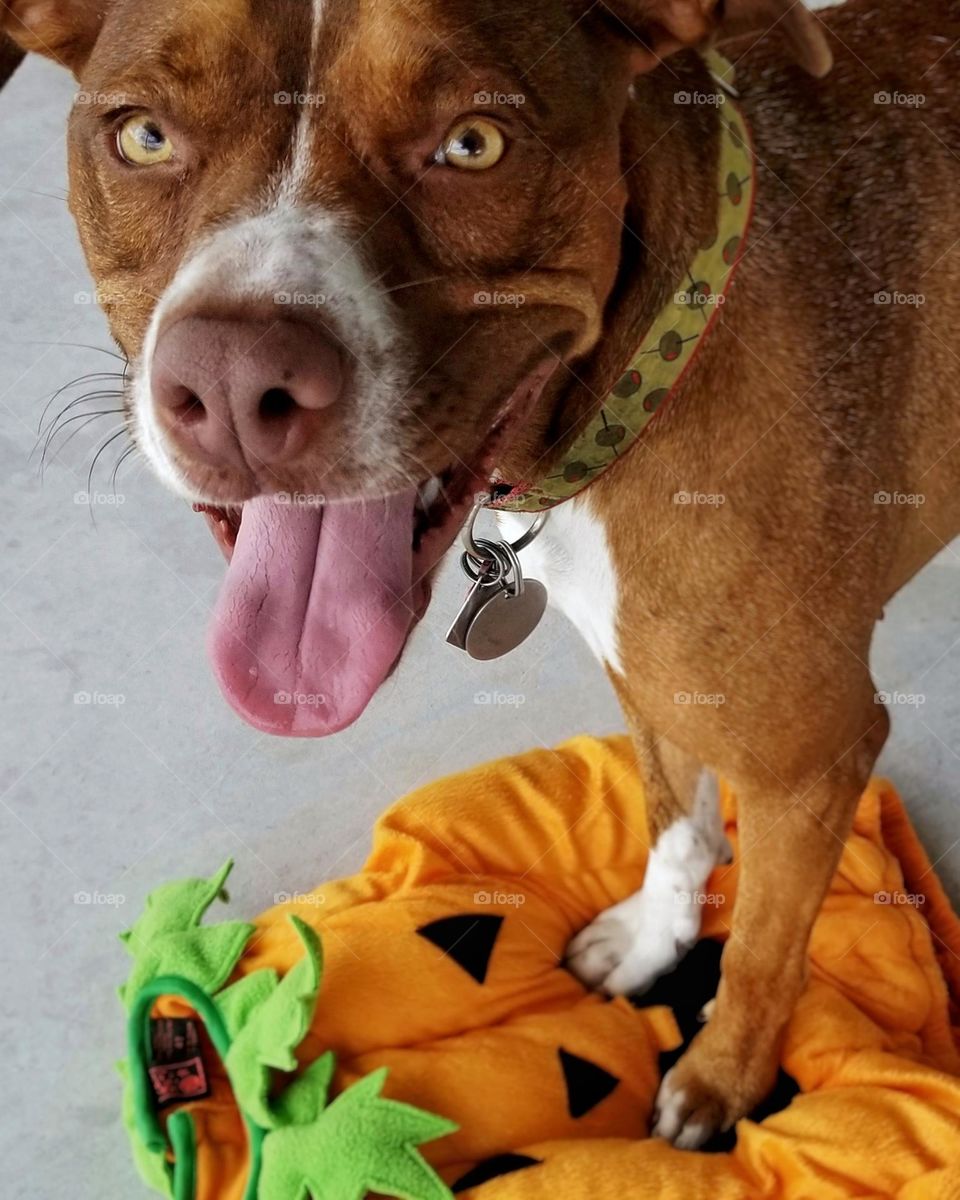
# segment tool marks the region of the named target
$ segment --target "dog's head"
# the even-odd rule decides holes
[[[71,206],[112,332],[130,361],[129,430],[159,475],[182,495],[206,507],[213,531],[232,560],[211,641],[215,667],[229,699],[248,720],[269,731],[312,734],[334,731],[355,718],[391,669],[428,597],[427,578],[503,454],[520,477],[533,472],[550,410],[570,380],[566,367],[594,351],[618,272],[625,201],[620,135],[631,79],[665,54],[716,35],[718,0],[529,0],[494,5],[478,0],[0,0],[0,36],[68,65],[81,85],[69,124]],[[789,0],[728,0],[724,18],[733,34],[782,22],[807,67],[825,70],[828,55],[811,17]]]

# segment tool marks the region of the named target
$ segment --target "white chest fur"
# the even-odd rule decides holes
[[[544,529],[531,545],[522,551],[520,557],[526,575],[540,580],[547,588],[550,603],[564,613],[579,631],[597,657],[616,671],[622,672],[617,630],[619,592],[617,579],[604,526],[592,512],[588,496],[565,502],[552,511]],[[503,512],[496,517],[502,535],[514,542],[530,524],[530,517]]]

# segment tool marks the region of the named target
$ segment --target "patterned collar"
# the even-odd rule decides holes
[[[655,316],[639,348],[593,419],[567,449],[550,460],[540,481],[520,483],[487,506],[501,511],[542,512],[574,497],[628,451],[657,413],[664,409],[690,367],[719,314],[742,255],[753,214],[756,174],[750,131],[742,111],[734,101],[733,66],[714,50],[703,55],[718,86],[717,112],[721,133],[717,180],[719,201],[716,237],[699,250],[665,307]]]

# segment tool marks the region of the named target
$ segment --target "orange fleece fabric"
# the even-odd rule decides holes
[[[461,1200],[757,1200],[762,1197],[819,1200],[853,1196],[932,1200],[960,1199],[960,926],[890,783],[873,781],[861,800],[850,839],[811,938],[811,976],[787,1029],[781,1064],[800,1090],[786,1107],[761,1121],[741,1120],[729,1152],[692,1153],[646,1137],[664,1054],[683,1041],[671,1008],[593,996],[561,966],[566,944],[602,910],[636,890],[642,882],[648,848],[643,796],[629,739],[579,737],[557,747],[497,761],[424,787],[389,809],[377,824],[371,854],[363,871],[261,915],[233,979],[267,966],[286,973],[303,953],[287,917],[292,912],[321,933],[327,965],[311,1030],[297,1055],[303,1065],[332,1048],[338,1057],[336,1087],[343,1088],[381,1065],[390,1068],[384,1094],[452,1119],[460,1129],[421,1149]],[[220,1092],[193,1106],[198,1129],[199,1200],[240,1198],[246,1157],[242,1127]],[[728,934],[737,877],[736,861],[709,881],[702,937],[722,941]],[[727,835],[737,848],[736,798],[723,791]],[[171,999],[165,1011],[184,1011]]]

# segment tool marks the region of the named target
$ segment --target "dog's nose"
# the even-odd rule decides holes
[[[335,346],[317,329],[296,321],[228,320],[194,316],[180,319],[161,332],[155,348],[151,378],[152,392],[160,425],[188,455],[210,466],[246,468],[288,462],[302,450],[316,424],[316,414],[336,401],[342,384],[341,359]]]

